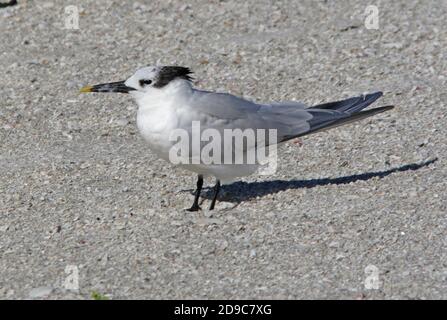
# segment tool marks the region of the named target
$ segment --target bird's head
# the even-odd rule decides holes
[[[137,70],[131,77],[124,81],[113,82],[83,87],[79,92],[108,92],[129,93],[134,94],[151,92],[151,90],[163,88],[174,80],[179,79],[190,81],[192,80],[191,74],[192,73],[189,68],[177,66],[149,66]]]

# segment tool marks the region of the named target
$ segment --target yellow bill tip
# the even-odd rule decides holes
[[[92,92],[93,87],[91,86],[86,86],[80,89],[80,93],[85,93]]]

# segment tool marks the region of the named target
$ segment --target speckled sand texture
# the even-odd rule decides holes
[[[0,9],[0,298],[90,299],[93,292],[115,299],[146,298],[337,298],[357,299],[396,298],[447,298],[446,134],[447,6],[445,1],[195,1],[189,5],[182,1],[20,1],[16,6]],[[171,167],[152,154],[138,134],[135,122],[136,106],[127,95],[77,93],[83,85],[122,80],[142,66],[152,64],[183,65],[194,69],[197,87],[239,94],[257,101],[299,100],[311,105],[378,90],[385,94],[374,106],[394,104],[396,109],[361,122],[303,138],[302,145],[287,143],[276,176],[251,177],[225,187],[216,211],[191,213],[183,209],[191,205],[195,175]],[[366,5],[379,3],[379,30],[367,30],[364,24]],[[65,6],[76,4],[79,10],[79,30],[64,29]],[[378,270],[378,289],[367,289],[369,276],[366,266]],[[67,278],[77,269],[79,276],[79,290],[67,290]],[[206,189],[204,207],[208,206],[211,190]]]

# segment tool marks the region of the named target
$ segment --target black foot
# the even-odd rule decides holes
[[[193,205],[192,204],[191,208],[187,209],[187,211],[194,212],[200,210],[201,210],[200,206],[198,205],[201,191],[202,190],[203,182],[203,177],[202,175],[198,175],[197,186],[197,190],[196,188],[195,195]]]
[[[187,209],[186,210],[190,212],[195,212],[201,210],[202,210],[200,206],[196,205],[198,206],[193,205],[191,208]]]

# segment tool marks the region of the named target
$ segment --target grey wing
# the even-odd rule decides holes
[[[263,104],[259,104],[228,94],[213,93],[204,91],[196,91],[189,102],[190,119],[200,121],[201,132],[209,128],[219,131],[220,137],[224,137],[221,141],[221,151],[230,146],[234,156],[239,150],[244,153],[248,150],[286,141],[290,139],[355,121],[390,109],[385,107],[361,112],[357,112],[376,100],[376,95],[371,95],[361,99],[349,100],[325,105],[321,108],[317,107],[306,108],[302,103],[290,102]],[[254,141],[247,138],[245,142],[236,144],[234,139],[229,145],[225,142],[225,129],[246,131],[246,129],[254,129],[255,137]],[[271,138],[269,129],[275,129],[276,137]],[[201,151],[206,143],[201,141]],[[260,135],[258,129],[266,129]],[[355,112],[350,113],[351,109]]]
[[[203,119],[199,119],[203,124],[202,128],[213,128],[218,130],[229,129],[239,129],[243,130],[248,129],[275,129],[277,132],[277,140],[282,141],[284,137],[296,134],[304,133],[310,129],[309,121],[313,118],[312,114],[305,109],[305,105],[297,102],[291,102],[264,104],[258,104],[229,94],[221,93],[215,93],[203,91],[196,91],[190,102],[192,109],[203,116]]]
[[[239,128],[243,130],[248,128],[255,129],[277,129],[277,142],[282,142],[297,137],[342,125],[365,118],[390,109],[390,107],[385,107],[361,111],[382,96],[382,92],[377,92],[308,108],[303,104],[296,102],[283,102],[267,104],[258,104],[227,94],[219,94],[208,92],[198,91],[194,106],[198,112],[206,114],[214,120],[213,125],[231,129]]]

